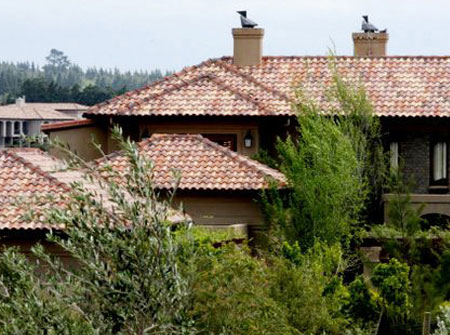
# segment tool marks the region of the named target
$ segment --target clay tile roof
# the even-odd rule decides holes
[[[32,148],[14,148],[10,149],[0,150],[0,230],[26,229],[30,230],[43,229],[64,229],[63,225],[51,225],[45,221],[44,210],[50,208],[64,208],[72,189],[70,185],[75,182],[82,182],[85,189],[98,196],[106,210],[110,210],[114,204],[108,200],[110,196],[107,189],[102,184],[95,180],[85,180],[86,173],[82,170],[68,169],[66,164],[38,149]],[[169,214],[169,219],[175,223],[190,218],[177,210]]]
[[[324,104],[324,91],[331,81],[330,57],[272,57],[263,57],[263,62],[260,66],[237,67],[232,64],[232,58],[227,57],[217,60],[210,60],[184,70],[140,89],[132,91],[90,108],[87,113],[93,115],[229,115],[249,116],[294,115],[291,106],[297,87],[304,87],[309,96]],[[333,60],[339,73],[348,81],[363,84],[373,103],[376,114],[380,116],[436,117],[450,117],[450,56],[395,56],[364,58],[337,56]]]
[[[285,186],[285,178],[281,173],[262,164],[236,153],[205,138],[200,135],[164,134],[154,134],[151,138],[140,143],[140,151],[154,163],[154,180],[156,188],[165,189],[173,188],[173,170],[178,171],[181,175],[179,190],[257,190],[267,187],[270,179],[275,180],[281,186]],[[107,167],[120,172],[128,167],[128,159],[118,151],[97,161],[101,168],[104,168],[103,176],[108,177]]]
[[[44,207],[62,205],[61,196],[70,191],[69,187],[54,177],[49,173],[52,169],[60,166],[61,162],[49,156],[40,150],[27,148],[29,149],[9,149],[0,151],[0,229],[39,229],[60,228],[58,227],[51,227],[40,219],[31,220],[26,218],[31,208],[38,214]]]
[[[74,120],[58,122],[53,123],[45,124],[41,126],[41,131],[46,131],[57,130],[73,128],[84,127],[88,126],[93,125],[95,124],[95,120],[89,119],[82,119],[78,120]]]
[[[7,105],[0,106],[0,119],[29,120],[60,120],[70,120],[75,118],[64,113],[64,111],[85,111],[89,108],[86,106],[74,103],[31,103],[27,102],[20,106],[15,103]]]

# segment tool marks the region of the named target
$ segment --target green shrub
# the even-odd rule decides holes
[[[349,302],[346,309],[350,317],[355,320],[362,322],[362,323],[373,322],[377,321],[380,313],[380,309],[377,303],[377,296],[368,286],[362,277],[357,277],[354,281],[350,283],[348,287],[349,293]]]
[[[445,304],[441,306],[440,305],[440,310],[438,315],[437,318],[437,327],[435,331],[434,330],[433,335],[449,335],[450,333],[450,305],[446,304]]]
[[[292,257],[292,251],[295,247],[291,251],[289,259],[279,258],[271,258],[271,295],[278,303],[286,308],[289,323],[303,334],[342,334],[343,330],[350,324],[341,308],[348,302],[348,292],[342,283],[340,275],[345,266],[342,257],[342,253],[338,245],[327,247],[323,244],[317,243],[306,253]]]
[[[83,314],[76,305],[68,304],[59,298],[56,284],[50,277],[44,282],[37,276],[35,267],[27,260],[25,256],[14,249],[9,249],[0,253],[0,333],[6,335],[21,334],[25,335],[70,334],[95,334],[94,330],[87,323]]]
[[[270,296],[270,278],[268,268],[264,261],[253,258],[245,247],[241,249],[233,244],[229,244],[222,247],[221,253],[213,257],[206,255],[198,257],[196,270],[197,274],[195,278],[193,290],[193,299],[194,303],[192,315],[201,334],[231,334],[235,335],[254,334],[301,334],[289,325],[287,318],[288,310],[286,309]]]
[[[341,275],[346,266],[339,244],[330,247],[318,242],[306,253],[302,252],[298,244],[290,245],[285,242],[281,256],[264,253],[258,258],[253,257],[245,245],[237,246],[231,243],[212,250],[204,246],[205,238],[200,236],[201,243],[193,243],[197,246],[191,254],[196,256],[195,265],[189,268],[193,282],[193,318],[196,322],[196,326],[202,334],[340,334],[352,328],[352,323],[344,309],[349,302],[349,294],[342,281]]]
[[[407,320],[412,306],[410,300],[410,296],[411,286],[409,278],[410,269],[408,265],[400,262],[393,257],[387,264],[378,264],[374,269],[371,280],[374,285],[378,290],[382,306],[387,315],[395,322]]]
[[[289,190],[280,192],[274,188],[263,193],[262,200],[264,211],[273,233],[291,242],[299,241],[300,247],[305,250],[313,245],[316,240],[323,241],[331,245],[337,242],[349,242],[352,238],[359,239],[362,228],[369,226],[369,221],[378,221],[382,191],[384,185],[386,160],[381,143],[380,122],[373,112],[371,104],[362,87],[355,87],[343,81],[331,60],[332,82],[325,97],[328,101],[328,109],[324,111],[324,106],[309,98],[304,90],[300,89],[297,93],[298,102],[296,106],[298,128],[296,133],[284,140],[279,140],[277,144],[279,167],[286,176],[289,184]]]
[[[280,170],[287,176],[289,184],[289,193],[285,195],[272,191],[263,193],[263,202],[267,216],[272,228],[282,229],[283,237],[292,243],[298,240],[300,247],[304,250],[313,246],[314,242],[318,240],[332,244],[349,239],[352,225],[356,225],[358,221],[358,215],[363,206],[365,198],[365,184],[356,177],[359,167],[355,151],[349,138],[345,134],[334,119],[320,115],[317,107],[309,106],[310,109],[302,111],[298,116],[300,126],[298,132],[302,135],[297,139],[289,138],[284,142],[279,141],[277,147],[281,160]]]

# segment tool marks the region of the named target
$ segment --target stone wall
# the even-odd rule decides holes
[[[406,177],[412,181],[413,185],[412,193],[425,194],[429,192],[430,172],[430,136],[422,133],[413,134],[413,132],[412,134],[408,134],[398,140],[399,144],[399,148],[400,164]]]

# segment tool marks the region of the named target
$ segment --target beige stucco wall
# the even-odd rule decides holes
[[[49,132],[50,139],[54,139],[57,138],[63,142],[68,144],[71,150],[76,153],[85,160],[91,160],[100,157],[101,155],[98,151],[92,144],[92,135],[96,143],[101,144],[103,150],[108,154],[108,144],[106,131],[96,126],[89,126],[87,127],[81,127],[57,130]],[[64,158],[64,155],[56,150],[50,150],[50,154],[51,154],[59,158]]]
[[[359,57],[379,57],[386,56],[386,52],[387,42],[389,38],[388,33],[353,33],[352,36],[354,43],[354,56]]]
[[[220,228],[229,225],[245,224],[251,226],[260,226],[264,223],[264,219],[258,203],[253,200],[254,195],[242,195],[229,193],[220,195],[206,194],[189,195],[183,194],[177,196],[177,201],[183,203],[183,207],[186,213],[190,215],[194,222],[196,224]]]
[[[264,29],[260,28],[233,28],[232,31],[234,46],[233,59],[233,63],[237,66],[249,66],[260,65],[262,62]]]

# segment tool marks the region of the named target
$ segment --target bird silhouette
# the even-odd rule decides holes
[[[258,24],[251,20],[247,18],[247,11],[238,11],[236,12],[240,15],[241,25],[244,28],[253,28],[258,25]]]
[[[362,25],[361,29],[366,33],[369,32],[373,33],[377,31],[379,31],[379,29],[369,22],[369,18],[368,15],[364,15],[363,18]]]

